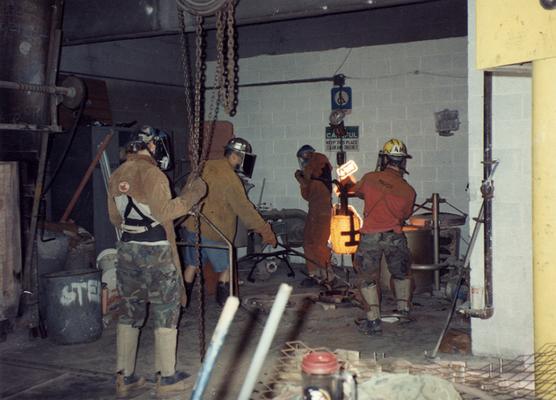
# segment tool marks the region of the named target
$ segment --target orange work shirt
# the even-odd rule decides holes
[[[416,196],[416,192],[403,178],[399,171],[388,167],[383,171],[366,173],[361,180],[356,183],[354,190],[356,195],[364,199],[364,218],[363,225],[360,231],[365,234],[392,231],[397,233],[401,233],[401,227],[403,223],[412,213]]]

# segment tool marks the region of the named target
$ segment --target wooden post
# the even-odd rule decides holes
[[[17,162],[0,162],[0,321],[16,317],[19,303],[20,290],[21,284],[16,278],[16,274],[20,274],[22,267],[22,255],[20,221],[19,181],[18,166]]]

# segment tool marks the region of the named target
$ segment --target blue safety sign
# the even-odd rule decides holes
[[[352,90],[350,87],[340,86],[338,87],[333,87],[331,90],[331,110],[337,110],[339,109],[344,110],[352,110]]]

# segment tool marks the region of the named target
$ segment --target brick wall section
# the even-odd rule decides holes
[[[488,320],[472,319],[472,345],[474,354],[511,358],[516,356],[533,353],[532,252],[531,210],[531,78],[499,76],[493,77],[493,158],[501,161],[495,176],[495,195],[493,203],[493,268],[494,316]],[[475,68],[475,32],[470,28],[469,45],[469,157],[470,203],[471,214],[476,215],[481,203],[480,187],[483,175],[482,161],[483,127],[483,74]],[[472,287],[483,287],[483,237],[482,230],[470,263],[472,267],[471,279]],[[475,0],[469,0],[469,26],[474,26]]]
[[[467,84],[466,37],[437,40],[326,51],[274,56],[262,56],[240,60],[240,83],[248,83],[332,76],[349,54],[340,72],[348,77],[346,84],[353,89],[353,111],[346,119],[347,125],[359,126],[360,134],[359,152],[348,152],[348,158],[354,159],[360,167],[357,177],[374,168],[378,151],[386,140],[396,137],[406,142],[413,159],[407,163],[410,174],[408,180],[416,189],[419,201],[423,201],[435,191],[459,208],[467,210]],[[294,155],[300,146],[307,143],[324,152],[324,130],[328,123],[331,82],[323,82],[241,89],[237,116],[231,118],[237,134],[251,141],[258,156],[254,177],[255,188],[250,194],[258,200],[262,181],[266,179],[263,200],[277,208],[307,208],[300,196],[293,175],[298,163]],[[440,137],[435,131],[433,113],[446,108],[458,110],[462,124],[453,137]],[[336,153],[326,153],[334,164]],[[208,77],[213,73],[209,67]]]

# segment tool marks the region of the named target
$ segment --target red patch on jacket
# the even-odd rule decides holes
[[[118,187],[119,191],[123,193],[127,193],[129,191],[130,187],[129,183],[127,181],[123,181],[119,183]]]

